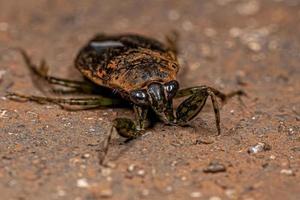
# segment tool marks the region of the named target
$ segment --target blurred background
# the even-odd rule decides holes
[[[110,198],[111,199],[242,199],[246,200],[265,199],[300,199],[299,157],[300,147],[300,66],[300,0],[294,0],[139,0],[120,1],[116,0],[89,0],[83,1],[61,0],[40,0],[8,1],[0,0],[0,97],[0,191],[2,199],[72,199],[77,200]],[[19,103],[5,100],[5,91],[16,91],[28,94],[41,94],[31,83],[29,74],[19,54],[8,48],[21,46],[27,50],[36,64],[42,59],[46,59],[50,68],[49,74],[57,76],[80,79],[80,75],[73,66],[73,61],[79,49],[94,35],[102,32],[110,34],[129,33],[138,33],[164,41],[166,35],[175,30],[180,34],[179,44],[181,68],[179,78],[182,87],[206,84],[227,92],[238,89],[246,90],[248,97],[243,99],[247,107],[242,107],[235,98],[222,107],[221,118],[223,134],[219,137],[215,137],[215,124],[211,105],[207,106],[197,119],[193,121],[193,128],[170,127],[159,124],[149,131],[144,138],[125,145],[119,137],[114,139],[108,158],[110,164],[108,168],[102,169],[98,164],[99,143],[107,134],[112,119],[120,115],[134,116],[130,110],[118,109],[102,109],[94,111],[68,112],[51,105],[43,106],[32,103]],[[216,173],[204,172],[210,163],[216,161],[226,169]],[[260,142],[270,145],[257,154],[248,154],[248,149]]]

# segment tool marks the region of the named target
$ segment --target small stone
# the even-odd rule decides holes
[[[295,175],[293,171],[294,170],[288,169],[283,169],[279,172],[282,174],[286,174],[285,175],[291,176]]]
[[[128,172],[133,172],[135,170],[136,166],[134,164],[130,164],[127,169]]]
[[[236,190],[232,189],[227,189],[225,192],[226,196],[230,199],[238,199],[237,196]]]
[[[210,200],[221,200],[221,198],[217,196],[213,196],[208,199]]]
[[[86,159],[90,157],[90,154],[86,153],[84,154],[83,154],[82,158],[85,158]]]
[[[262,48],[262,46],[257,42],[252,41],[254,42],[249,42],[247,45],[249,49],[255,52],[257,52],[261,50]]]
[[[138,169],[137,175],[141,176],[141,177],[145,176],[145,170],[141,170],[143,169],[139,170]]]
[[[198,198],[202,197],[202,193],[200,192],[192,192],[191,194],[190,192],[190,197],[193,198]]]
[[[107,198],[111,197],[113,194],[113,193],[111,189],[107,188],[108,189],[103,189],[100,193],[100,197]]]
[[[250,154],[254,154],[265,151],[271,150],[271,146],[265,143],[261,142],[258,143],[253,146],[252,146],[248,149],[248,153]]]
[[[181,179],[182,181],[186,181],[187,179],[187,177],[186,176],[182,176]]]
[[[89,186],[89,184],[85,178],[81,178],[83,179],[78,179],[77,182],[77,187],[84,188],[90,187]]]
[[[222,164],[217,161],[214,161],[210,162],[210,163],[207,168],[203,169],[203,172],[208,173],[213,173],[224,172],[226,171],[226,167]]]
[[[89,131],[90,132],[94,132],[97,131],[93,128],[90,128]]]

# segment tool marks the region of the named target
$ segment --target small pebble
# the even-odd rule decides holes
[[[141,176],[142,178],[145,174],[145,170],[141,170],[143,169],[139,170],[138,169],[137,175]]]
[[[181,179],[182,181],[186,181],[187,179],[187,177],[186,176],[182,176]]]
[[[262,45],[261,47],[260,43],[256,42],[252,41],[254,42],[250,42],[247,44],[249,49],[255,52],[257,52],[261,50],[262,49]]]
[[[90,157],[90,154],[86,153],[84,154],[83,154],[82,158],[85,158],[86,159]]]
[[[227,189],[225,192],[226,196],[231,199],[238,199],[237,196],[236,190],[232,189]]]
[[[89,185],[86,179],[84,178],[80,179],[78,179],[77,182],[77,187],[84,188],[90,187],[89,186]]]
[[[193,198],[198,198],[202,197],[202,193],[200,192],[192,192],[191,194],[190,192],[190,197]]]
[[[271,146],[265,143],[261,142],[258,143],[253,146],[252,146],[248,149],[248,153],[250,154],[254,154],[265,151],[271,150]]]
[[[226,167],[222,164],[217,161],[214,161],[210,162],[210,163],[207,168],[203,169],[203,172],[208,173],[213,173],[224,172],[226,171]]]
[[[112,190],[110,189],[103,189],[100,193],[100,197],[107,198],[111,197],[113,194]]]
[[[127,169],[128,172],[133,172],[136,166],[134,164],[130,164]]]
[[[283,169],[279,172],[282,174],[288,175],[289,176],[293,176],[294,174],[293,170],[289,169]]]
[[[210,200],[221,200],[221,198],[217,196],[213,196],[208,199]]]

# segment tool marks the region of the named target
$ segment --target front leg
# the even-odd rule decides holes
[[[192,95],[189,98],[182,102],[176,110],[176,123],[180,125],[184,125],[198,115],[198,114],[203,108],[205,104],[208,97],[210,97],[212,102],[215,116],[217,130],[219,135],[221,133],[220,122],[220,115],[219,106],[216,97],[218,97],[224,102],[228,99],[236,95],[241,96],[239,95],[244,95],[244,92],[240,90],[232,92],[228,94],[225,94],[213,88],[205,86],[197,86],[199,87],[195,87],[179,90],[177,94],[176,93],[176,98]]]
[[[128,118],[118,118],[114,119],[113,124],[113,125],[116,129],[119,135],[123,136],[123,137],[131,139],[132,138],[136,138],[144,133],[146,121],[147,114],[148,108],[142,107],[135,105],[134,104],[134,109],[136,121],[135,122],[132,120]]]
[[[103,147],[103,153],[99,155],[99,162],[102,166],[104,162],[109,149],[109,144],[111,140],[114,128],[115,129],[116,129],[119,135],[126,138],[131,139],[133,139],[143,135],[144,131],[147,114],[148,108],[144,108],[136,105],[134,105],[134,110],[136,117],[136,122],[128,118],[117,118],[113,120],[113,124],[110,132],[107,138],[104,142]]]

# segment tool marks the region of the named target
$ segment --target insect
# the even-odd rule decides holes
[[[229,98],[236,95],[243,95],[244,91],[240,90],[225,94],[216,89],[205,85],[181,89],[176,78],[179,68],[179,64],[177,58],[178,49],[176,44],[177,36],[167,37],[167,42],[164,44],[154,39],[134,34],[112,35],[98,34],[87,43],[79,52],[75,60],[75,66],[83,75],[89,81],[82,81],[68,80],[50,76],[43,70],[46,63],[42,63],[40,67],[34,65],[25,51],[21,49],[20,50],[28,67],[33,73],[51,84],[63,86],[70,89],[71,92],[92,93],[97,89],[108,91],[113,94],[112,97],[97,96],[92,98],[70,98],[66,99],[24,95],[10,92],[7,96],[12,99],[26,100],[35,101],[39,103],[55,103],[61,105],[102,106],[115,106],[121,103],[120,98],[132,104],[135,115],[135,121],[128,118],[116,118],[113,122],[113,126],[121,136],[128,138],[135,138],[143,134],[146,127],[148,109],[152,109],[162,122],[169,125],[185,125],[194,118],[201,111],[210,96],[215,116],[217,131],[220,135],[220,113],[217,98],[224,102]],[[173,99],[187,97],[175,110],[173,107]]]

